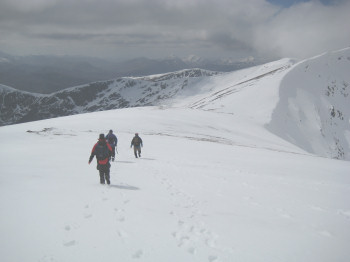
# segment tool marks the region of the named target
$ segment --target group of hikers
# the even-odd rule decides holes
[[[113,130],[109,130],[108,134],[105,136],[102,132],[99,136],[98,142],[93,146],[90,157],[88,163],[90,164],[95,156],[97,160],[97,170],[99,170],[100,180],[101,185],[106,183],[110,185],[110,160],[113,161],[115,160],[115,154],[117,150],[117,145],[118,141],[117,137],[113,132]],[[141,157],[141,147],[143,147],[143,142],[140,136],[136,133],[132,140],[130,148],[134,147],[134,154],[136,158]]]

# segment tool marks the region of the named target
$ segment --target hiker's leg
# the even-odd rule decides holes
[[[105,176],[104,171],[101,167],[99,171],[100,178],[100,182],[101,184],[105,184]]]
[[[110,184],[110,168],[106,168],[105,173],[105,177],[107,184]]]

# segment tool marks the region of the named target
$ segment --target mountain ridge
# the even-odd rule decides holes
[[[124,77],[106,81],[96,82],[66,89],[50,95],[36,95],[25,93],[9,88],[0,88],[1,114],[1,125],[5,125],[69,115],[123,108],[151,106],[190,108],[194,109],[235,115],[235,121],[241,125],[250,125],[245,130],[252,130],[250,136],[254,137],[255,127],[263,128],[289,142],[310,153],[320,156],[339,159],[350,160],[350,100],[350,77],[348,71],[350,60],[350,47],[342,50],[326,53],[316,57],[297,62],[291,59],[284,59],[261,65],[228,73],[207,71],[202,69],[191,69],[168,73],[139,77]]]
[[[172,97],[180,90],[183,89],[200,78],[220,74],[219,72],[212,72],[207,70],[197,69],[189,69],[176,72],[144,77],[126,77],[118,78],[113,80],[101,81],[69,88],[48,95],[25,92],[17,90],[13,88],[0,85],[0,100],[3,101],[0,108],[0,125],[7,125],[75,114],[107,110],[121,108],[154,105]]]
[[[189,56],[184,58],[180,58],[175,56],[159,59],[152,59],[143,57],[122,61],[111,61],[99,58],[74,56],[58,56],[36,55],[22,57],[9,55],[0,52],[0,84],[10,86],[20,90],[37,93],[50,94],[70,87],[104,80],[130,76],[145,76],[153,74],[158,74],[176,71],[191,68],[200,68],[212,71],[221,71],[228,72],[253,66],[265,61],[256,59],[243,59],[239,60],[229,59],[206,59],[194,56]]]

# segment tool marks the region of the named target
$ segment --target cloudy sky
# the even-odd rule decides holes
[[[285,57],[306,58],[326,51],[339,49],[350,46],[350,0],[73,0],[0,0],[0,51],[18,55],[38,54],[83,55],[108,58],[127,59],[142,56],[152,58],[158,58],[174,55],[182,57],[192,54],[205,57],[221,57],[242,58],[250,55],[264,57]]]

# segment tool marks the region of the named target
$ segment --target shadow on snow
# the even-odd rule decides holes
[[[109,185],[109,187],[114,188],[122,189],[127,190],[139,190],[139,188],[137,187],[132,186],[128,185],[111,185],[113,184]]]

